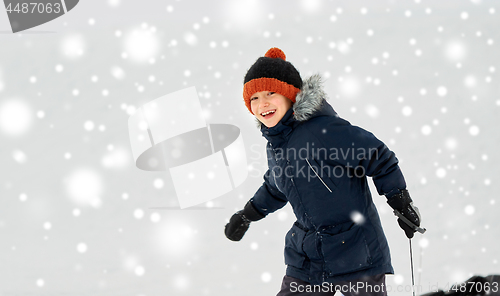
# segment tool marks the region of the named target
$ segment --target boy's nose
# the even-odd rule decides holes
[[[260,101],[260,105],[265,107],[266,106],[270,105],[269,104],[269,103],[266,97],[262,97]]]

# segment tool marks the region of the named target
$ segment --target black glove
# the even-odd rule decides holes
[[[248,229],[251,222],[260,220],[266,216],[258,212],[250,201],[248,201],[243,210],[236,212],[230,219],[229,223],[226,224],[225,229],[225,234],[228,239],[234,241],[240,241]]]
[[[409,194],[408,190],[404,189],[398,192],[398,193],[387,196],[387,201],[390,206],[395,210],[399,212],[412,223],[417,226],[420,226],[421,218],[419,211],[417,207],[413,205],[413,202]],[[406,223],[400,218],[397,219],[398,223],[400,227],[404,230],[407,237],[412,238],[417,230],[412,227]]]

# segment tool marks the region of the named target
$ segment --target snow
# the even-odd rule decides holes
[[[92,121],[88,120],[84,122],[84,129],[87,131],[92,131],[94,129],[95,125]]]
[[[473,215],[475,211],[475,209],[473,205],[467,205],[464,209],[465,214],[468,215]]]
[[[423,127],[422,125],[421,131],[423,135],[427,136],[431,134],[432,130],[432,128],[428,125],[424,125]]]
[[[148,26],[143,24],[141,27],[133,29],[133,30],[126,34],[124,44],[124,50],[128,57],[135,61],[139,63],[145,63],[149,61],[157,55],[159,51],[160,42],[153,28],[149,28]]]
[[[287,220],[289,215],[288,214],[288,213],[284,211],[280,211],[278,214],[277,212],[278,220],[282,221],[286,221]]]
[[[465,58],[467,50],[465,45],[462,41],[458,40],[453,40],[448,43],[445,49],[446,57],[452,61],[459,61]]]
[[[197,232],[191,228],[188,224],[182,221],[174,221],[171,219],[167,219],[161,222],[157,230],[154,239],[158,244],[157,247],[161,248],[161,252],[169,256],[185,257],[187,252],[192,248],[195,241],[195,237]]]
[[[24,202],[28,199],[27,194],[23,193],[22,192],[19,196],[20,201]]]
[[[400,274],[395,274],[394,279],[394,283],[398,285],[399,285],[403,284],[405,279],[403,278],[405,277]]]
[[[119,6],[121,4],[121,0],[109,0],[107,1],[110,6],[113,7]]]
[[[412,106],[404,106],[402,109],[402,111],[403,115],[408,117],[409,116],[411,115],[413,111],[411,107]]]
[[[438,86],[437,93],[438,95],[442,97],[446,96],[448,92],[446,87],[442,86],[440,86],[439,88]]]
[[[156,213],[152,213],[150,216],[150,218],[151,222],[156,223],[157,223],[161,220],[161,216],[160,214],[155,212]]]
[[[125,73],[123,69],[121,67],[117,66],[113,66],[111,69],[111,72],[114,78],[117,78],[115,79],[120,80],[124,78],[125,77]]]
[[[437,283],[441,289],[449,282],[463,281],[473,274],[485,275],[498,272],[498,258],[493,255],[498,245],[498,180],[500,164],[498,159],[499,125],[498,69],[500,62],[497,36],[499,3],[492,1],[396,1],[374,4],[370,2],[298,1],[286,5],[258,0],[231,3],[220,1],[190,3],[182,0],[166,3],[107,0],[100,4],[81,5],[59,18],[20,34],[8,34],[8,15],[0,13],[4,41],[0,57],[0,193],[3,211],[0,223],[4,251],[0,252],[2,291],[7,294],[54,294],[69,293],[115,295],[128,291],[132,295],[178,294],[183,295],[276,295],[284,272],[283,256],[284,236],[296,218],[289,205],[252,226],[240,243],[228,241],[223,234],[224,225],[235,211],[242,208],[262,182],[267,163],[263,140],[241,100],[242,80],[248,67],[270,47],[281,47],[304,78],[313,73],[325,73],[325,90],[334,109],[350,123],[370,130],[396,153],[415,205],[419,207],[427,233],[413,238],[414,263],[424,290]],[[179,210],[169,171],[146,172],[136,168],[130,153],[127,119],[142,105],[160,96],[196,85],[207,123],[230,123],[239,127],[251,159],[247,165],[251,173],[242,186],[195,209]],[[388,285],[406,285],[410,282],[408,242],[383,198],[377,195],[369,181],[389,244],[396,275],[387,275]],[[183,148],[161,151],[173,157],[182,155]],[[353,222],[364,220],[360,213],[352,213]],[[144,124],[144,140],[148,141],[148,124]]]
[[[475,136],[477,136],[478,135],[480,131],[479,127],[478,127],[474,125],[473,125],[469,127],[469,131],[470,135]]]
[[[357,96],[360,91],[360,84],[357,78],[353,76],[352,76],[344,78],[341,82],[340,89],[340,90],[342,94],[348,97],[353,97]]]
[[[20,136],[26,133],[31,128],[33,119],[33,115],[31,110],[31,106],[23,100],[17,99],[12,99],[0,102],[0,131],[6,135],[13,136]]]
[[[458,147],[458,143],[456,139],[454,138],[448,138],[447,140],[446,138],[445,144],[446,148],[450,150],[454,150]]]
[[[80,253],[82,254],[87,252],[88,248],[86,244],[84,243],[79,243],[76,248],[79,254]]]
[[[139,276],[139,277],[144,275],[145,274],[145,270],[143,266],[136,266],[134,269],[134,271],[135,275]]]
[[[186,32],[184,35],[184,41],[188,44],[192,46],[193,46],[197,45],[198,41],[198,39],[196,35],[191,32]],[[198,26],[195,27],[198,28]]]
[[[79,205],[94,206],[100,206],[100,196],[103,190],[103,184],[101,175],[97,171],[93,169],[87,168],[78,168],[69,174],[69,175],[65,181],[66,189],[69,196],[70,200]]]
[[[46,222],[43,224],[43,228],[46,230],[50,230],[52,228],[52,224],[50,222]]]
[[[261,274],[261,278],[262,282],[267,283],[271,281],[272,277],[271,273],[267,272],[265,272]]]
[[[173,284],[176,289],[182,291],[187,290],[191,284],[188,277],[185,275],[177,275],[173,280]]]
[[[467,87],[472,88],[476,86],[477,86],[477,81],[476,77],[472,75],[468,75],[465,79],[464,82]]]
[[[135,218],[139,220],[143,218],[144,214],[144,211],[141,209],[136,209],[133,214]]]
[[[60,46],[60,50],[62,53],[64,55],[70,59],[76,59],[81,57],[85,52],[86,47],[86,43],[82,35],[76,34],[71,34],[64,38],[61,42]]]
[[[80,216],[81,212],[81,210],[79,209],[73,209],[72,213],[74,217],[76,217]]]
[[[372,118],[376,118],[379,117],[380,113],[379,108],[378,108],[375,106],[370,104],[365,107],[365,111],[368,116]]]
[[[443,178],[445,177],[447,173],[446,169],[442,168],[438,168],[436,171],[436,176],[439,178]]]
[[[162,179],[158,178],[154,180],[153,186],[158,189],[159,189],[163,188],[164,184],[164,181]]]
[[[12,156],[15,161],[20,164],[26,163],[27,159],[27,157],[25,153],[23,151],[19,150],[15,150],[12,152]]]
[[[360,225],[364,223],[366,219],[365,218],[361,213],[357,211],[353,211],[350,216],[352,221]]]

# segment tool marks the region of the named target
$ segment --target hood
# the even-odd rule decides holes
[[[323,81],[321,75],[315,74],[304,81],[301,90],[297,95],[295,104],[293,106],[294,114],[294,118],[299,121],[306,121],[314,117],[322,115],[336,115],[336,113],[326,100],[327,96],[323,89]]]
[[[304,80],[301,90],[296,97],[296,102],[292,105],[293,113],[293,117],[297,122],[306,121],[314,117],[325,115],[336,116],[338,115],[336,113],[326,100],[327,96],[323,89],[323,80],[321,74],[315,74]],[[255,118],[257,126],[260,130],[263,126],[262,123],[256,118]]]

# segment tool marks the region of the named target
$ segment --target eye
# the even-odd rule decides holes
[[[276,93],[274,92],[270,92],[269,91],[268,96],[270,96],[274,94]]]
[[[253,97],[249,99],[252,101],[258,99],[256,98],[258,97]]]

